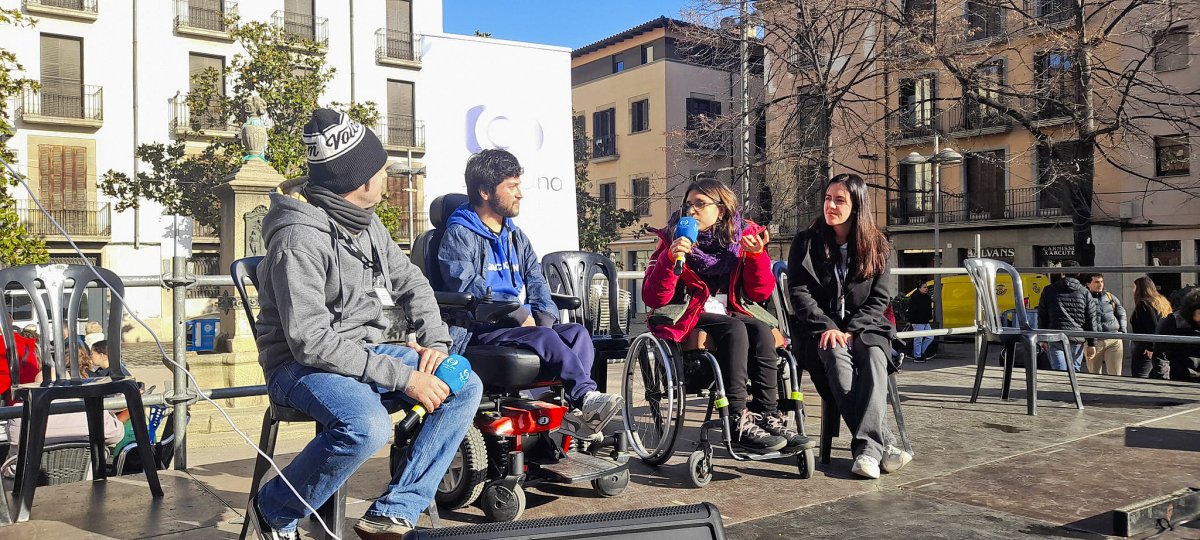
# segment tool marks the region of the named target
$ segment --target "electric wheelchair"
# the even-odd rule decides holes
[[[477,322],[495,322],[520,307],[516,302],[495,302],[466,293],[438,292],[438,300],[444,319],[452,328],[456,351],[464,355],[484,384],[484,394],[475,423],[470,428],[437,491],[436,502],[444,509],[463,508],[478,500],[489,521],[510,521],[519,519],[525,508],[524,487],[541,482],[568,484],[589,482],[596,493],[605,497],[618,496],[628,485],[630,475],[624,436],[601,441],[579,440],[559,430],[568,408],[562,394],[562,386],[556,375],[543,370],[540,358],[530,350],[498,345],[467,345],[467,331]],[[437,255],[449,216],[468,198],[464,194],[446,194],[433,200],[429,215],[434,228],[421,234],[414,243],[411,259],[423,272],[436,292],[445,288],[438,269]],[[577,310],[582,302],[577,297],[554,294],[554,301],[561,310]],[[544,392],[536,398],[528,397],[533,391]],[[404,453],[392,465],[399,467]]]
[[[815,467],[815,450],[811,448],[788,452],[778,451],[761,454],[739,452],[733,447],[731,421],[720,366],[712,352],[714,345],[703,330],[694,330],[683,343],[677,343],[662,339],[649,332],[637,336],[630,345],[623,374],[622,393],[625,401],[623,419],[630,448],[647,464],[657,467],[671,458],[685,418],[686,402],[689,397],[707,397],[707,407],[696,448],[689,456],[687,463],[690,484],[702,488],[712,480],[713,443],[709,432],[715,428],[721,432],[720,443],[735,461],[759,461],[795,457],[800,479],[811,478]],[[781,331],[775,330],[776,350],[779,356],[779,409],[787,413],[799,434],[806,435],[803,395],[800,390],[799,368],[787,338]],[[781,300],[777,289],[768,305],[781,315]],[[780,317],[780,326],[787,323]]]

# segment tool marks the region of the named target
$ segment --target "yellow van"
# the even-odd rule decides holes
[[[975,320],[975,291],[968,275],[948,275],[941,278],[943,320],[939,322],[943,328],[965,327],[973,325]],[[1050,282],[1046,274],[1020,274],[1024,293],[1028,298],[1028,306],[1032,311],[1039,305],[1041,293]],[[997,293],[1001,311],[1016,308],[1011,278],[1001,273],[997,278]],[[925,282],[933,295],[933,280]],[[911,296],[915,290],[908,292],[905,296]]]

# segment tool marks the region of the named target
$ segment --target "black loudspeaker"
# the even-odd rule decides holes
[[[722,520],[716,506],[708,502],[700,504],[537,519],[504,523],[493,523],[449,528],[417,530],[407,535],[405,539],[448,539],[463,540],[524,539],[528,540],[549,539],[665,540],[687,540],[706,539],[721,540],[725,538]]]

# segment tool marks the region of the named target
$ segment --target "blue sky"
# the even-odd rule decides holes
[[[663,15],[679,18],[680,10],[688,6],[687,0],[443,0],[444,30],[449,33],[472,35],[476,30],[491,33],[494,38],[577,48],[599,40]]]

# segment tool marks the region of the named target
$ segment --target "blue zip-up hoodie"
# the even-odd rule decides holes
[[[490,291],[493,301],[519,301],[524,307],[510,315],[510,324],[519,325],[532,314],[539,325],[548,326],[557,322],[557,309],[551,298],[551,292],[542,271],[539,259],[526,236],[509,218],[505,218],[499,234],[492,232],[481,220],[469,203],[464,203],[449,217],[438,255],[438,265],[445,288],[452,291],[467,292],[482,297]]]

